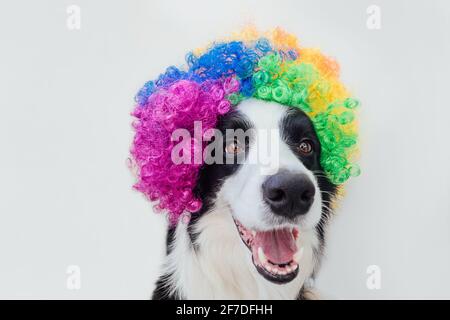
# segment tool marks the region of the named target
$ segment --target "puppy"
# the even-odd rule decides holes
[[[311,282],[319,268],[325,242],[325,230],[332,213],[330,208],[338,187],[328,179],[320,163],[321,145],[315,130],[308,116],[300,109],[255,99],[249,99],[240,103],[235,110],[220,117],[217,128],[225,138],[209,142],[222,148],[224,161],[202,165],[194,192],[203,204],[202,209],[192,215],[188,223],[182,219],[175,225],[169,227],[167,235],[167,255],[153,294],[152,299],[303,299],[311,297]],[[277,151],[270,161],[255,161],[261,141],[266,141],[267,147]],[[244,138],[227,135],[230,129],[249,132]],[[263,133],[270,132],[272,139],[264,139]],[[267,167],[274,168],[270,173]]]

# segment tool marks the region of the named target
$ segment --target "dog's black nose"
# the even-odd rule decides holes
[[[283,171],[267,178],[262,187],[264,200],[270,207],[275,214],[289,218],[293,218],[299,215],[305,214],[309,209],[314,201],[315,187],[309,178],[304,174],[293,173],[288,171]]]

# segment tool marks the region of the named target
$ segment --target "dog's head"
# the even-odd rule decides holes
[[[298,272],[296,239],[302,230],[317,228],[321,232],[325,214],[338,186],[357,173],[358,169],[350,160],[356,141],[353,110],[357,105],[340,81],[336,62],[314,49],[300,48],[293,36],[276,29],[265,36],[214,44],[202,53],[187,55],[187,69],[171,67],[155,81],[148,82],[137,94],[137,105],[133,115],[137,118],[133,125],[136,133],[131,150],[138,176],[135,187],[157,204],[157,209],[168,212],[171,224],[176,224],[183,213],[190,212],[194,220],[206,213],[219,202],[230,210],[239,234],[252,253],[253,262],[260,273],[269,280],[280,283],[291,281]]]
[[[219,203],[230,209],[239,235],[252,254],[252,261],[259,273],[269,280],[278,283],[288,282],[295,278],[298,272],[299,251],[295,242],[299,232],[316,228],[326,212],[324,208],[336,191],[336,187],[325,175],[320,163],[321,145],[311,120],[303,111],[275,103],[251,99],[241,103],[236,109],[221,118],[217,127],[220,134],[210,144],[216,151],[221,149],[222,160],[207,164],[201,169],[196,192],[206,205],[203,212],[207,212]]]

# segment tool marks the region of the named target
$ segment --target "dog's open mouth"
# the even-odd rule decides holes
[[[298,262],[299,258],[296,242],[298,235],[298,230],[292,227],[267,231],[255,231],[245,228],[239,221],[234,220],[242,240],[251,251],[253,263],[260,274],[268,280],[280,284],[290,282],[297,276],[299,268]]]

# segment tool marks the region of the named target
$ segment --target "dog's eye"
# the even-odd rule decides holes
[[[241,153],[244,149],[243,148],[239,142],[240,141],[232,141],[231,143],[227,144],[225,148],[225,152],[228,154],[237,154]]]
[[[313,149],[312,142],[311,140],[305,139],[306,140],[302,140],[298,147],[299,152],[304,155],[308,155],[312,153]]]

